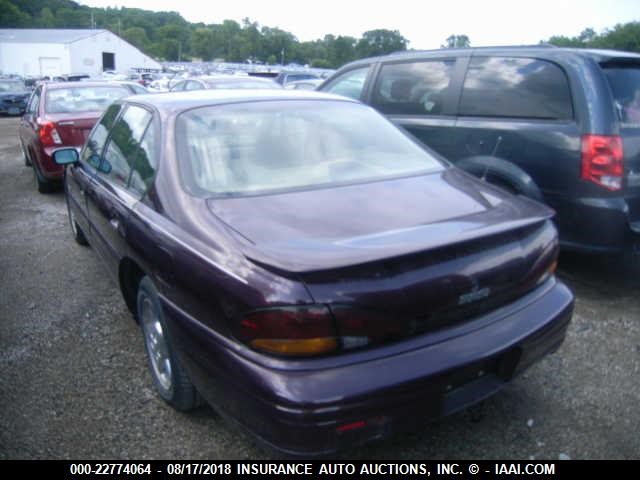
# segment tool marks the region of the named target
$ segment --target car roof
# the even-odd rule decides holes
[[[386,55],[362,59],[346,64],[350,67],[369,64],[375,62],[429,57],[458,56],[519,54],[526,55],[534,55],[540,57],[557,58],[568,54],[591,58],[598,62],[615,59],[640,60],[640,54],[624,51],[600,49],[590,49],[558,47],[548,44],[527,46],[500,46],[421,50],[412,50],[396,52]]]
[[[356,100],[342,96],[313,91],[269,89],[243,89],[239,90],[229,89],[227,90],[198,90],[182,92],[169,92],[137,95],[127,100],[131,102],[142,103],[162,111],[181,111],[196,107],[246,102],[300,100],[329,101],[340,101],[354,103],[360,103]]]

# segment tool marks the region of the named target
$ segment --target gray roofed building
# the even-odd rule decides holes
[[[118,36],[105,29],[0,29],[0,74],[17,74],[25,76],[47,76],[52,77],[72,73],[84,73],[93,76],[101,74],[104,70],[116,70],[125,73],[131,70],[144,71],[158,71],[163,68],[160,64]]]
[[[0,29],[0,43],[58,43],[69,44],[96,35],[106,32],[108,30],[100,29]]]

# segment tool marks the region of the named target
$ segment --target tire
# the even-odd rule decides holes
[[[188,411],[199,405],[199,398],[197,392],[180,363],[173,346],[159,299],[158,293],[150,278],[145,275],[139,284],[137,298],[137,307],[138,317],[143,336],[151,373],[157,392],[165,402],[180,411]]]
[[[74,240],[79,244],[83,246],[88,246],[89,244],[83,231],[77,223],[75,219],[75,215],[71,209],[68,197],[67,196],[66,200],[68,215],[69,220],[72,233]]]
[[[43,177],[39,172],[34,163],[32,166],[34,174],[35,182],[38,192],[43,194],[51,192],[53,188],[52,184]]]
[[[24,163],[24,165],[28,167],[33,165],[28,154],[21,142],[21,150]]]

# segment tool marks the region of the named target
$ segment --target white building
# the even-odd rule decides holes
[[[161,70],[162,66],[133,46],[108,30],[94,29],[0,29],[0,73],[50,77],[73,73],[75,74],[84,73],[97,76],[105,70],[115,70],[125,73],[131,69],[142,70]]]

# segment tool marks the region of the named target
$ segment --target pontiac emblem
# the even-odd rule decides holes
[[[463,305],[471,303],[488,297],[491,291],[489,287],[480,288],[478,283],[476,279],[470,278],[473,285],[471,291],[467,293],[460,295],[458,299],[458,305]]]

